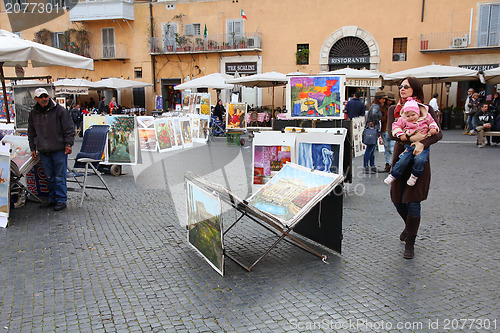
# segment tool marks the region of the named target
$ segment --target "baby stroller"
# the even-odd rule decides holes
[[[217,116],[211,115],[210,126],[210,134],[213,136],[225,135],[225,124],[221,121],[219,120]]]

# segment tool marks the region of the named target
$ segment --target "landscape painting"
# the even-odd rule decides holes
[[[289,84],[287,87],[288,96],[287,103],[287,109],[290,110],[289,117],[294,118],[343,118],[343,114],[341,110],[343,106],[344,86],[345,77],[341,76],[295,76],[289,78]]]
[[[136,134],[136,126],[135,117],[131,116],[107,116],[106,119],[107,124],[110,125],[110,129],[108,133],[108,146],[107,163],[124,164],[137,164],[137,147],[138,149]]]
[[[191,182],[186,180],[186,194],[187,214],[188,222],[187,226],[188,232],[188,241],[205,259],[219,274],[224,275],[224,255],[222,227],[222,207],[219,197],[211,194],[201,189]]]

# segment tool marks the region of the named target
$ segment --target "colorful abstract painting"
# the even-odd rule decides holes
[[[290,146],[254,146],[254,171],[253,184],[263,185],[267,183],[274,175],[278,173],[287,162],[291,162],[291,150]]]
[[[5,228],[8,223],[10,204],[9,205],[10,181],[10,147],[9,143],[4,145],[0,145],[0,227]]]
[[[233,104],[229,103],[231,104],[227,104],[226,128],[228,130],[246,130],[246,104]]]
[[[187,229],[188,241],[205,260],[220,274],[224,275],[224,253],[222,227],[222,207],[219,197],[211,194],[201,189],[190,181],[186,181],[186,190],[187,216],[188,220]]]
[[[14,106],[14,102],[13,93],[11,92],[7,92],[7,97],[8,105],[10,120],[14,122],[15,117]],[[0,93],[0,121],[6,121],[5,102],[3,93]]]
[[[288,96],[287,107],[290,111],[290,118],[304,117],[313,118],[344,118],[340,108],[343,104],[344,88],[344,76],[297,76],[289,78],[289,84],[287,88]]]
[[[131,116],[106,116],[106,123],[111,126],[108,135],[108,146],[107,163],[118,164],[137,164],[137,155],[138,141],[136,137],[136,126],[135,117]]]

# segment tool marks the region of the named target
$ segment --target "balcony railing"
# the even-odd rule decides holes
[[[478,32],[473,30],[469,37],[469,31],[462,31],[458,32],[431,33],[421,34],[420,41],[420,52],[439,51],[459,51],[465,49],[490,48],[499,47],[498,35],[492,35],[494,34],[487,35],[478,40]]]
[[[133,0],[101,0],[97,1],[93,0],[79,0],[77,4],[70,9],[70,22],[79,21],[102,20],[119,19],[134,20],[134,4]]]
[[[165,36],[161,37],[156,37],[150,38],[150,53],[153,54],[176,53],[195,53],[218,52],[240,50],[238,51],[261,50],[262,39],[260,33],[254,33],[252,34],[230,34],[220,35],[194,36],[189,36],[181,35],[171,38]]]

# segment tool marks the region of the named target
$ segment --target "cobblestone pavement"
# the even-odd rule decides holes
[[[325,249],[320,250],[329,256],[328,265],[308,253],[282,241],[250,274],[227,259],[224,277],[220,276],[188,246],[186,232],[180,224],[185,218],[183,180],[184,170],[191,170],[215,182],[228,186],[243,198],[250,195],[251,151],[249,147],[228,147],[223,138],[216,138],[210,145],[164,154],[143,154],[144,164],[123,169],[128,173],[119,177],[105,176],[117,199],[112,201],[104,191],[94,191],[79,209],[77,194],[70,193],[68,209],[62,212],[41,209],[33,202],[11,212],[11,226],[0,230],[0,332],[194,332],[367,331],[478,331],[491,332],[500,327],[499,275],[500,271],[498,201],[500,146],[476,148],[475,137],[464,136],[458,131],[445,131],[443,140],[431,148],[432,180],[429,199],[423,203],[423,218],[416,244],[416,257],[412,260],[403,259],[404,244],[397,239],[403,226],[389,199],[389,187],[383,183],[384,174],[366,176],[360,172],[363,157],[354,159],[354,182],[348,185],[344,202],[343,229],[343,253],[339,255]],[[276,238],[253,223],[245,222],[233,238],[226,240],[226,248],[251,262]],[[377,165],[383,165],[383,153],[377,153]],[[235,216],[234,212],[227,212],[228,219]]]

